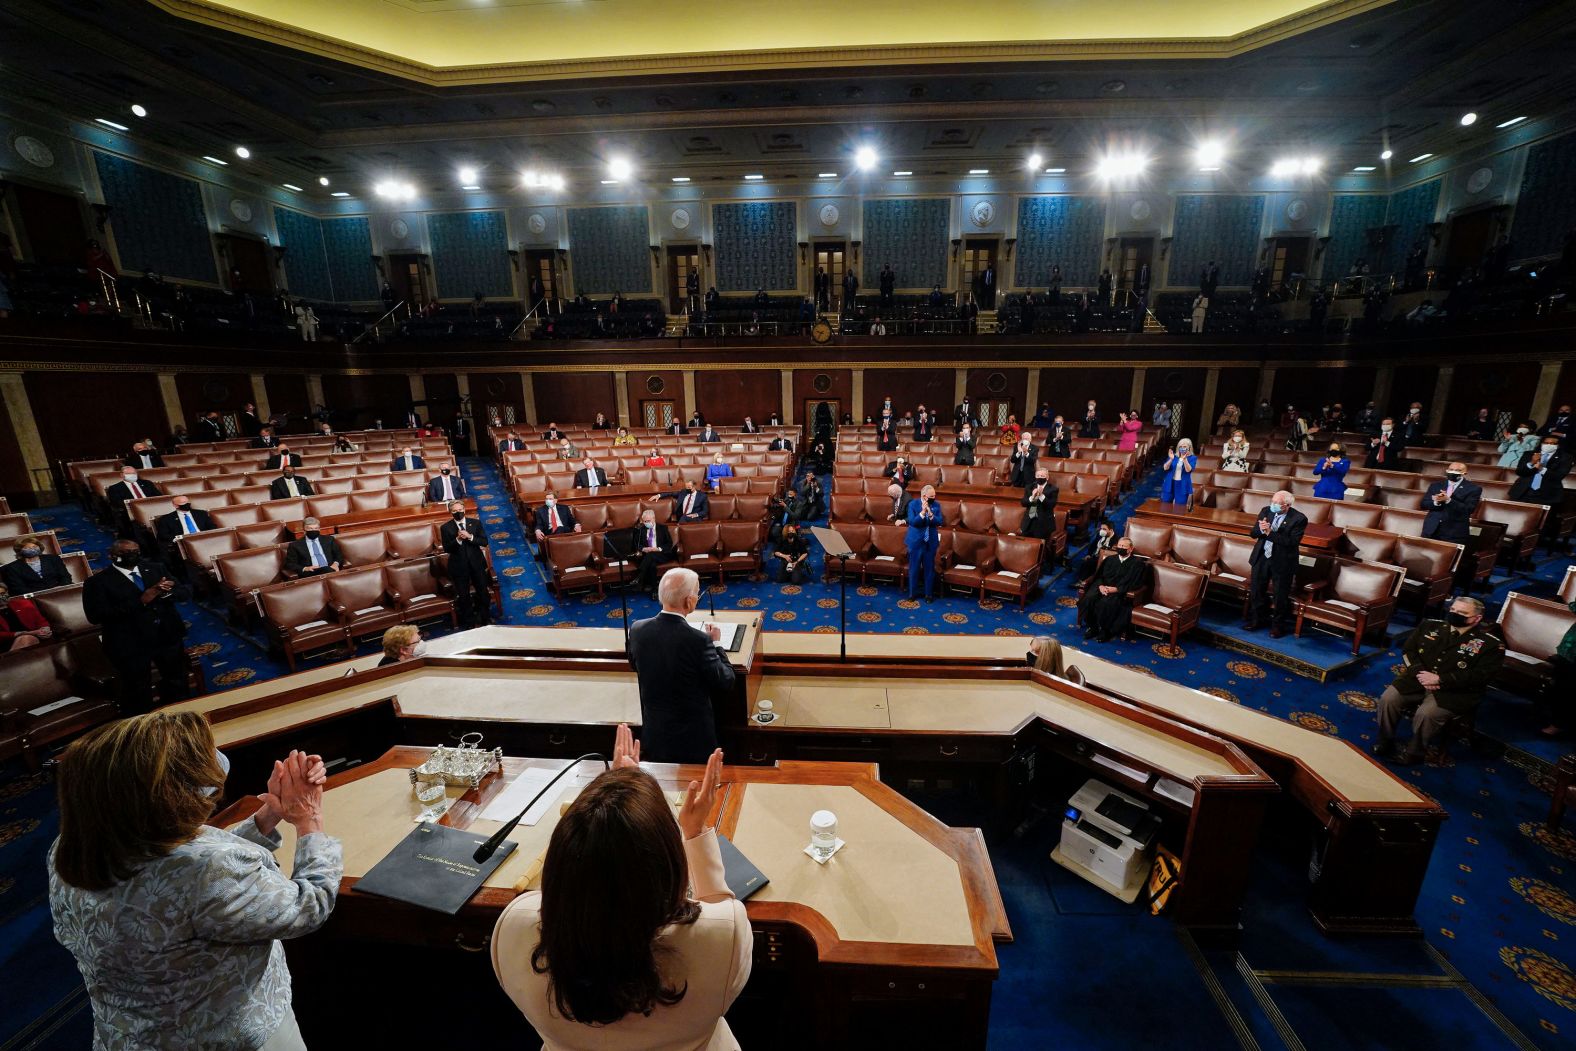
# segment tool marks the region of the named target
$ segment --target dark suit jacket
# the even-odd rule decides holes
[[[253,437],[248,446],[252,448],[272,448],[278,445],[278,438],[275,436],[266,437],[259,435]]]
[[[563,432],[555,430],[551,430],[543,432],[542,437],[544,441],[559,442],[564,436]]]
[[[539,506],[535,509],[533,516],[533,529],[548,535],[572,532],[577,522],[572,507],[564,504],[556,504],[560,527],[556,530],[550,529],[548,509],[545,505]]]
[[[1532,490],[1531,484],[1536,472],[1529,466],[1532,452],[1523,455],[1516,468],[1518,477],[1508,493],[1510,499],[1559,506],[1563,497],[1563,480],[1570,472],[1572,465],[1570,455],[1561,450],[1545,463],[1546,468],[1539,490]]]
[[[623,551],[626,556],[637,561],[642,557],[642,549],[646,546],[646,535],[645,528],[637,522],[623,537]],[[668,529],[663,523],[657,523],[655,527],[656,533],[656,543],[660,550],[659,561],[671,560],[675,555],[673,542]]]
[[[897,474],[897,465],[895,459],[887,464],[884,477],[890,483],[896,483],[907,489],[914,481],[917,474],[916,468],[911,464],[905,463],[901,478]]]
[[[465,521],[465,530],[471,534],[471,539],[463,540],[458,537],[459,528],[452,518],[440,527],[440,538],[443,549],[449,556],[449,571],[451,578],[457,581],[467,580],[473,574],[484,579],[486,572],[486,558],[483,553],[487,540],[483,525],[479,520],[467,517]]]
[[[708,637],[675,614],[664,613],[635,623],[630,629],[629,662],[638,675],[642,716],[641,739],[642,759],[658,762],[704,763],[717,745],[713,701],[725,700],[734,683],[734,671]]]
[[[45,552],[40,555],[39,571],[35,572],[28,564],[20,559],[10,562],[0,569],[0,577],[11,595],[23,595],[49,588],[68,585],[73,582],[69,571],[59,556]]]
[[[427,489],[427,496],[429,501],[443,501],[443,479],[441,475],[430,480]],[[458,472],[451,472],[449,477],[454,495],[453,499],[464,499],[467,494],[464,480]]]
[[[155,518],[155,536],[162,543],[172,542],[174,538],[183,534],[183,529],[174,510]],[[217,528],[208,512],[192,506],[190,513],[199,531],[207,531]]]
[[[703,521],[709,519],[709,497],[707,493],[700,490],[696,491],[691,513],[689,517],[683,515],[684,501],[690,494],[684,490],[680,490],[675,492],[663,494],[664,497],[670,498],[675,501],[675,512],[679,517],[679,521]]]
[[[965,408],[964,402],[955,406],[953,428],[955,432],[960,431],[964,422],[969,423],[972,428],[977,430],[979,424],[978,415],[978,406],[970,401]]]
[[[673,421],[666,429],[666,433],[670,435],[685,434],[689,433],[686,425],[678,421]]]
[[[409,464],[405,464],[406,458],[402,456],[394,457],[391,461],[390,471],[400,471],[422,469],[426,467],[424,459],[419,455],[413,455],[409,459]]]
[[[1377,459],[1380,446],[1370,445],[1366,454],[1364,466],[1371,469],[1401,470],[1400,462],[1405,458],[1406,443],[1399,432],[1392,432],[1387,446],[1383,446],[1385,450],[1385,462],[1381,465]],[[1374,436],[1382,441],[1383,435]]]
[[[1421,501],[1421,506],[1427,513],[1422,532],[1423,537],[1462,543],[1470,542],[1470,519],[1482,497],[1481,487],[1467,480],[1460,482],[1450,500],[1442,505],[1435,505],[1434,496],[1445,491],[1448,485],[1447,481],[1442,480],[1431,483]]]
[[[253,437],[259,434],[264,424],[255,413],[242,412],[238,414],[238,424],[241,435],[245,437]]]
[[[768,447],[770,451],[793,451],[793,443],[786,438],[778,437],[773,440]]]
[[[125,502],[134,499],[130,489],[123,480],[106,488],[106,499],[112,509],[119,513]],[[155,484],[145,480],[139,480],[138,484],[144,497],[165,495]]]
[[[287,547],[282,568],[289,574],[297,575],[313,564],[307,540],[303,538],[291,542]],[[331,536],[324,535],[318,539],[325,559],[329,565],[338,562],[343,569],[347,562],[337,541]]]
[[[270,498],[275,500],[291,498],[282,475],[270,484]],[[310,496],[315,495],[315,490],[308,480],[299,476],[294,476],[298,493],[302,496]]]
[[[716,443],[722,440],[720,434],[713,429],[703,430],[697,439],[703,443]]]
[[[1039,448],[1031,444],[1027,452],[1021,453],[1015,445],[1010,458],[1010,485],[1026,489],[1031,488],[1035,478]]]
[[[596,483],[599,487],[609,485],[605,470],[599,467],[588,470],[583,468],[574,473],[574,487],[589,488],[592,483],[591,473],[596,474]]]
[[[195,430],[195,440],[201,442],[216,442],[226,440],[223,427],[222,421],[202,417],[197,422]]]
[[[504,439],[499,441],[498,446],[499,454],[510,451],[517,451],[524,448],[524,444],[522,440],[517,440]]]
[[[277,471],[281,469],[284,459],[280,454],[274,453],[265,460],[264,470]],[[301,464],[300,454],[292,451],[288,455],[288,461],[292,467],[300,468]]]
[[[741,429],[743,433],[760,433],[760,426],[753,423],[741,424]]]
[[[124,465],[145,469],[140,456],[134,452],[128,454],[123,461]],[[148,457],[152,468],[161,468],[165,465],[161,455],[155,452],[148,452]]]
[[[172,594],[144,604],[137,587],[113,566],[95,574],[85,582],[82,596],[85,616],[88,621],[101,626],[104,651],[112,662],[123,663],[139,659],[148,659],[149,651],[177,644],[184,638],[185,628]],[[147,588],[166,578],[173,579],[161,563],[143,560],[137,568]]]
[[[1264,559],[1264,546],[1266,539],[1273,541],[1273,551],[1269,557],[1272,570],[1283,570],[1295,567],[1300,551],[1300,544],[1308,524],[1306,516],[1292,507],[1286,511],[1279,530],[1267,534],[1261,531],[1259,521],[1255,521],[1251,536],[1256,542],[1250,557],[1250,564],[1256,564]],[[1258,514],[1258,519],[1268,518],[1273,522],[1274,517],[1269,507],[1265,506]]]
[[[1043,539],[1047,538],[1054,532],[1055,526],[1054,510],[1059,498],[1059,488],[1053,483],[1047,480],[1042,499],[1037,501],[1032,499],[1036,481],[1031,477],[1030,485],[1026,489],[1020,504],[1027,509],[1032,506],[1037,510],[1035,515],[1031,520],[1026,509],[1024,520],[1020,529],[1022,535]]]

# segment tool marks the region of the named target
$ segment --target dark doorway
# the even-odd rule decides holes
[[[997,263],[998,242],[994,239],[969,239],[964,243],[960,285],[974,294],[976,303],[983,309],[994,309],[996,304],[994,298],[995,292],[1000,289],[1001,277]],[[982,275],[988,267],[997,271],[993,288],[988,295],[984,289]]]
[[[42,265],[64,265],[79,266],[83,264],[85,244],[89,237],[84,220],[82,199],[74,196],[48,191],[12,182],[9,187],[16,207],[15,216],[22,243],[16,246],[19,256]]]
[[[219,238],[229,265],[227,284],[232,292],[249,292],[255,294],[271,294],[273,290],[273,273],[268,257],[268,247],[262,241],[237,235],[221,234]]]
[[[533,279],[540,283],[543,297],[550,303],[558,299],[559,295],[556,278],[556,253],[550,249],[545,250],[528,250],[525,254],[527,293],[529,297]],[[538,305],[535,301],[528,303],[528,308],[534,308]]]
[[[815,266],[826,273],[830,279],[831,299],[833,304],[840,303],[843,292],[843,280],[846,268],[846,242],[816,242],[815,247]]]
[[[428,301],[424,270],[425,257],[419,254],[391,254],[388,258],[389,282],[395,293],[396,302],[403,301],[413,310],[423,307]]]
[[[694,245],[671,245],[666,248],[667,258],[668,311],[673,314],[685,314],[693,307],[698,308],[698,304],[688,305],[687,284],[690,274],[699,271],[698,247]]]
[[[1270,288],[1278,288],[1295,275],[1302,275],[1306,273],[1309,250],[1309,237],[1278,237],[1273,240],[1270,273]]]
[[[1451,217],[1445,251],[1444,269],[1452,275],[1457,275],[1467,269],[1480,267],[1492,243],[1496,228],[1495,209],[1485,208]]]
[[[1117,290],[1122,291],[1132,291],[1137,287],[1139,274],[1145,267],[1149,268],[1146,286],[1152,289],[1155,285],[1152,262],[1154,241],[1152,237],[1125,237],[1120,240],[1117,279]]]
[[[641,418],[635,426],[650,428],[666,428],[675,419],[676,403],[671,400],[644,400],[640,402]]]
[[[834,398],[812,397],[805,399],[803,407],[807,431],[807,440],[813,442],[819,440],[831,442],[835,439],[836,430],[839,425],[843,411],[840,399]],[[823,405],[828,408],[824,413],[819,410]]]

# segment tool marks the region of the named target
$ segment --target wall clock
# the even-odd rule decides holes
[[[26,135],[17,135],[12,142],[13,150],[28,163],[40,168],[48,168],[53,166],[55,162],[54,154],[47,144],[37,138]]]
[[[1482,167],[1472,172],[1468,179],[1466,184],[1468,192],[1476,194],[1481,192],[1488,187],[1493,180],[1494,172],[1492,168]]]
[[[1305,201],[1298,199],[1290,202],[1286,208],[1286,217],[1293,222],[1300,222],[1308,215],[1308,207]]]
[[[1138,200],[1133,203],[1130,209],[1130,215],[1133,221],[1143,222],[1150,219],[1153,213],[1150,205],[1147,200]]]
[[[812,340],[817,344],[825,344],[830,342],[833,333],[831,327],[825,320],[816,322],[811,331]],[[815,381],[816,389],[823,393],[830,388],[830,378],[823,375],[818,375]],[[821,380],[826,380],[825,389],[821,385]]]

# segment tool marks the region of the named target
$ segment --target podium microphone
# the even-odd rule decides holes
[[[598,753],[587,753],[571,761],[548,782],[515,817],[501,827],[473,853],[473,860],[479,864],[486,862],[495,852],[528,812],[557,781],[582,761],[589,759],[598,759],[602,761],[605,769],[610,769],[610,764],[606,757]]]

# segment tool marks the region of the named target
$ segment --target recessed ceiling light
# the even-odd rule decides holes
[[[1100,158],[1096,168],[1097,174],[1103,179],[1109,180],[1121,177],[1130,177],[1140,175],[1148,165],[1148,158],[1135,152],[1124,154],[1108,154]]]
[[[615,157],[609,160],[607,168],[610,177],[616,181],[623,181],[629,179],[633,173],[633,164],[625,157]]]
[[[469,185],[463,185],[461,190],[470,191],[479,191],[483,188],[479,185],[471,184]]]
[[[295,192],[303,192],[302,187],[289,183],[283,183],[282,186],[286,189]]]
[[[614,185],[620,181],[616,179],[603,179],[599,181],[601,185]]]
[[[1418,163],[1434,156],[1432,153],[1424,153],[1410,159],[1409,163]]]
[[[869,146],[863,146],[858,148],[855,154],[855,163],[857,168],[862,171],[872,170],[877,164],[879,159],[875,149]]]
[[[1510,127],[1529,119],[1525,116],[1517,116],[1500,123],[1495,127],[1502,129]]]
[[[326,187],[330,185],[330,179],[325,176],[321,176],[318,180],[320,186]]]
[[[96,122],[111,128],[121,131],[126,131],[130,129],[126,126],[104,118],[95,118]]]
[[[825,179],[828,178],[837,178],[837,172],[821,172],[817,177]]]
[[[1065,167],[1050,167],[1045,169],[1045,174],[1063,174],[1067,171]]]
[[[459,167],[458,174],[459,181],[463,184],[473,184],[477,182],[477,169],[470,166]]]
[[[350,196],[349,192],[340,191],[331,192],[331,197],[338,198],[346,198]]]
[[[1393,156],[1393,150],[1387,149],[1380,154],[1380,160],[1390,160]]]
[[[1218,142],[1210,141],[1199,144],[1196,150],[1196,162],[1201,170],[1219,170],[1224,158],[1224,146]]]
[[[223,166],[227,166],[229,162],[210,155],[203,155],[202,159],[216,165]]]
[[[1304,174],[1310,175],[1318,172],[1322,167],[1322,162],[1319,158],[1309,157],[1303,159],[1300,163],[1300,171]]]
[[[752,174],[743,175],[746,181],[759,181],[765,178],[763,174]]]
[[[1026,166],[1031,170],[1040,168],[1043,163],[1043,157],[1038,153],[1033,153],[1026,159]]]
[[[690,177],[684,177],[672,177],[672,182],[677,183],[688,183],[692,180]]]
[[[1372,172],[1376,170],[1376,166],[1366,165],[1361,166],[1357,166],[1353,168],[1353,172],[1362,173]]]
[[[143,118],[147,116],[147,111],[145,107],[140,104],[132,104],[130,108],[131,111],[136,117]]]
[[[413,184],[406,182],[382,181],[374,185],[374,192],[377,196],[397,200],[409,201],[415,198],[417,191]]]
[[[1323,165],[1319,158],[1309,157],[1302,158],[1285,158],[1275,161],[1272,166],[1270,172],[1272,176],[1282,177],[1297,174],[1311,175],[1317,173]]]
[[[893,176],[901,177],[912,176],[913,172],[910,170],[894,170],[892,173]]]
[[[989,169],[985,168],[978,168],[974,169],[969,169],[968,174],[971,175],[984,175],[989,174]]]
[[[250,150],[244,146],[238,146],[233,150],[236,156],[242,159],[248,159],[251,155]]]
[[[1476,123],[1479,115],[1475,112],[1469,112],[1462,115],[1460,119],[1460,123],[1463,127],[1467,127]]]
[[[1219,172],[1222,168],[1218,165],[1213,165],[1211,166],[1200,166],[1198,170],[1201,172]]]
[[[545,183],[551,189],[558,191],[562,191],[566,185],[566,180],[564,176],[560,174],[555,173],[546,177]]]

